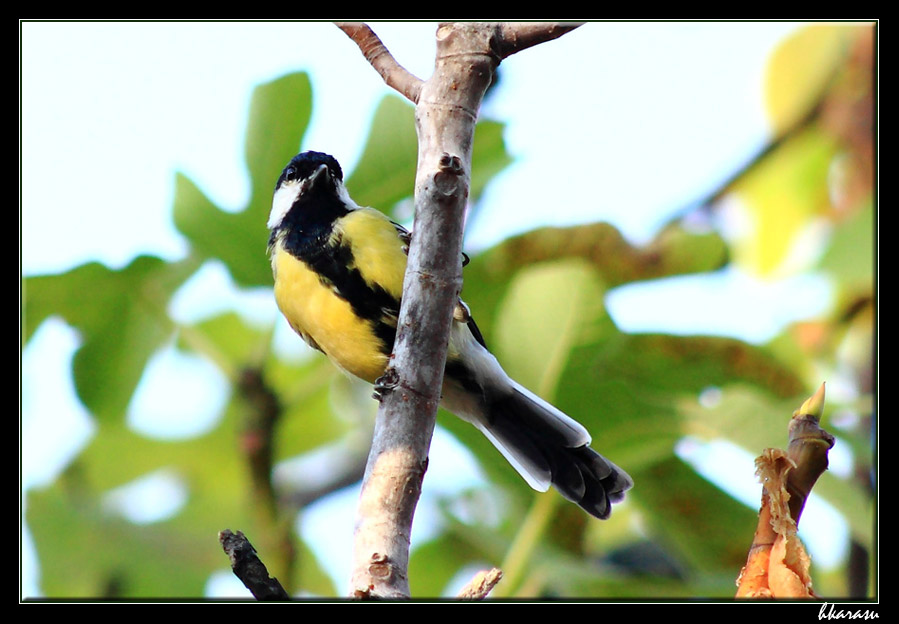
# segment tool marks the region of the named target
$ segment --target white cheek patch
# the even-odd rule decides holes
[[[274,193],[271,212],[267,224],[268,228],[272,229],[279,225],[282,221],[298,197],[302,189],[302,185],[297,182],[285,182]]]
[[[349,195],[347,190],[345,186],[342,182],[337,182],[337,192],[338,196],[343,202],[349,210],[355,210],[360,208],[356,203]]]
[[[301,194],[328,168],[324,164],[309,178],[302,181],[286,181],[274,192],[271,212],[267,223],[268,229],[273,229],[281,223]],[[342,182],[337,179],[336,184],[337,196],[350,211],[360,208],[351,198]]]

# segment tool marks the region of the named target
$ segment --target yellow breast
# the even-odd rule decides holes
[[[279,308],[293,329],[309,341],[314,342],[335,364],[349,373],[372,383],[384,373],[389,358],[383,350],[381,341],[374,332],[372,322],[356,315],[349,302],[338,296],[331,285],[323,282],[304,262],[288,253],[279,240],[273,252],[272,265],[275,277],[274,293]],[[355,267],[360,269],[367,282],[378,284],[398,299],[401,293],[406,258],[392,225],[380,212],[365,210],[352,213],[340,221],[335,234],[340,233],[351,243]]]
[[[397,300],[401,299],[407,258],[395,227],[383,213],[368,207],[350,213],[335,224],[335,236],[342,236],[345,241],[349,241],[355,267],[359,269],[369,285],[379,285]]]

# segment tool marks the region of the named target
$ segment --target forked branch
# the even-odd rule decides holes
[[[381,400],[356,520],[351,594],[358,598],[409,598],[407,571],[412,520],[420,493],[439,402],[452,315],[460,292],[463,222],[469,192],[473,135],[481,103],[501,60],[528,47],[557,38],[576,26],[547,23],[508,24],[492,23],[443,23],[436,29],[437,48],[434,72],[424,83],[402,68],[367,25],[342,23],[337,25],[359,46],[362,53],[388,84],[416,104],[416,127],[418,135],[418,160],[415,191],[415,217],[393,357],[381,385]]]

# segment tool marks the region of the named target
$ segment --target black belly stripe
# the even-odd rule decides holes
[[[338,295],[349,303],[357,315],[370,323],[373,331],[381,343],[383,353],[389,355],[393,348],[396,335],[396,321],[399,311],[400,302],[379,286],[371,285],[364,280],[361,273],[355,266],[355,259],[349,246],[345,245],[339,240],[337,245],[326,249],[327,253],[321,254],[309,264],[313,269]]]

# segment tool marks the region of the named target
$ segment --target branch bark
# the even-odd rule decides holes
[[[414,78],[396,62],[374,33],[365,25],[340,23],[339,27],[353,40],[387,84],[415,103],[419,151],[416,176],[414,233],[410,249],[393,358],[385,375],[375,429],[357,512],[351,584],[352,595],[358,598],[408,598],[410,594],[407,572],[412,521],[425,474],[440,395],[453,309],[462,286],[461,270],[463,219],[469,192],[473,135],[481,102],[502,58],[570,31],[574,25],[549,24],[445,23],[438,26],[435,71],[425,83]]]

